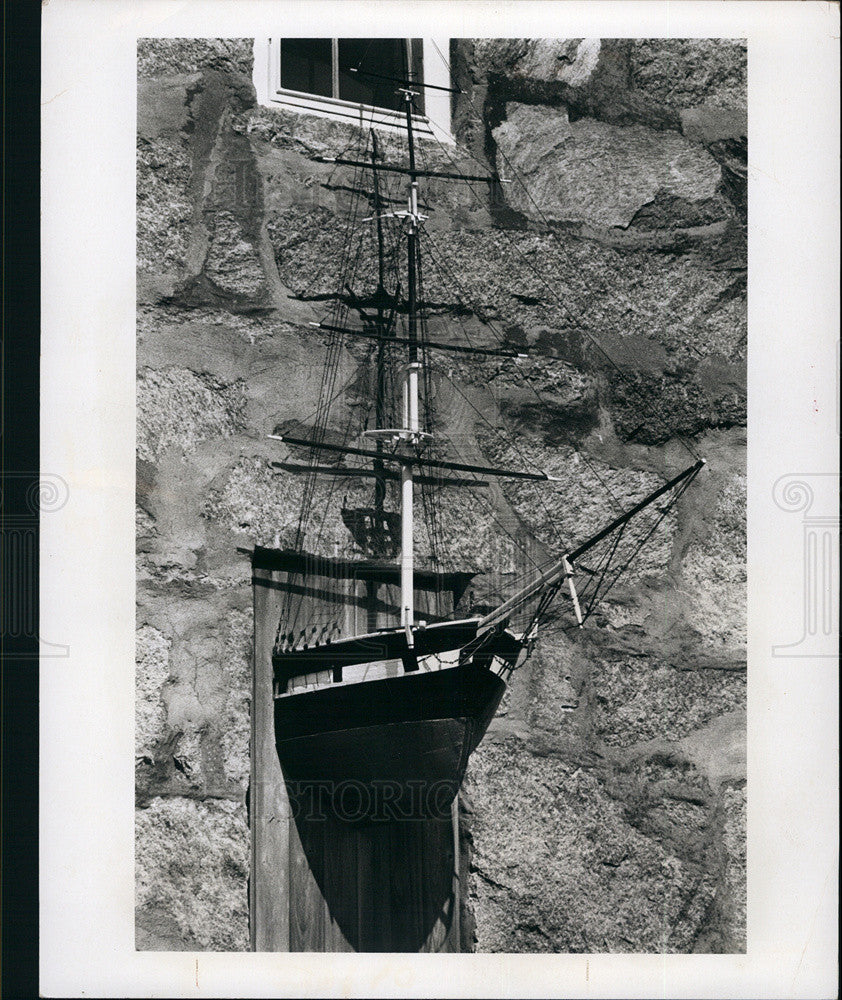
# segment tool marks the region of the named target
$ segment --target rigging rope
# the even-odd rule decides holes
[[[357,373],[338,391],[334,391],[341,360],[344,338],[342,334],[333,334],[329,339],[319,393],[319,398],[308,461],[311,471],[307,473],[295,539],[295,548],[302,549],[316,491],[317,476],[314,469],[318,459],[318,445],[324,443],[332,404],[354,379]],[[350,301],[338,295],[331,311],[332,325],[339,326],[352,307],[357,309],[364,321],[370,322],[360,304],[352,305],[356,293],[352,284],[357,276],[366,235],[365,230],[355,239],[360,207],[363,200],[360,169],[355,167],[352,198],[341,257],[340,273],[343,277],[344,289],[350,292]],[[607,554],[600,559],[601,570],[598,579],[592,576],[581,593],[591,599],[583,617],[585,621],[592,613],[598,596],[604,598],[695,477],[695,472],[675,490],[673,498],[605,588],[601,589],[618,550],[626,528],[625,524],[619,528]],[[439,485],[419,484],[425,523],[430,544],[430,557],[434,566],[440,564],[443,539],[437,504]],[[420,308],[418,316],[419,348],[426,359],[429,353],[425,345],[428,340],[427,305],[424,287],[421,242],[419,238],[416,257],[417,284]],[[485,416],[446,373],[444,377],[505,446],[517,452],[524,464],[537,468],[536,463],[525,456],[515,441],[509,440]],[[538,572],[552,560],[539,564],[500,520],[490,501],[481,492],[480,499],[491,511],[491,519]],[[424,427],[431,432],[433,425],[432,407],[433,387],[431,365],[424,366]],[[434,241],[425,234],[424,245],[431,261],[446,285],[448,272],[459,297],[461,286],[447,263],[440,263],[434,251]],[[390,273],[397,292],[399,287],[400,251],[402,236],[400,226],[390,226],[393,264]],[[514,247],[529,268],[571,317],[572,312],[546,280],[525,257],[521,249],[506,231],[502,231],[509,245]],[[559,589],[560,584],[542,595],[532,619],[536,623],[546,616],[548,607]],[[472,310],[502,345],[505,335],[471,302]],[[581,332],[591,340],[624,380],[629,379],[584,326]],[[616,504],[614,494],[584,454],[577,453]],[[554,231],[504,154],[500,153],[521,184],[555,239]],[[548,518],[548,523],[558,542],[562,541],[556,522],[551,516],[544,497],[538,494]],[[340,477],[332,475],[327,504],[332,501]],[[314,542],[317,549],[326,529],[327,521],[323,518]],[[350,407],[342,440],[347,440],[354,414]],[[456,318],[468,343],[472,341],[465,324],[457,312]],[[292,597],[291,587],[287,594],[285,616],[288,623]],[[459,166],[437,137],[437,142],[450,162]],[[364,412],[364,422],[367,427],[373,404],[369,403]],[[324,272],[324,265],[307,287],[311,289]],[[544,402],[531,383],[526,383],[540,404]],[[365,364],[370,365],[374,348],[373,344],[365,356]],[[696,454],[679,435],[674,435],[691,454]],[[301,602],[291,625],[294,631],[303,602]],[[368,146],[367,139],[359,159],[364,159]],[[469,181],[468,187],[475,199],[480,200]],[[459,451],[451,440],[450,445],[460,458]],[[321,620],[325,615],[313,615],[313,620]],[[421,145],[422,157],[426,157],[426,149]],[[483,162],[468,151],[469,155],[478,162]],[[356,148],[362,148],[361,136]]]
[[[526,265],[566,313],[581,324],[581,330],[626,383],[635,391],[635,384],[602,346],[583,320],[581,309],[575,318],[572,310],[561,298],[542,273],[535,268],[512,239],[505,228],[497,230],[502,232],[509,243],[518,253]],[[498,146],[498,151],[506,164],[507,170],[520,185],[540,216],[552,241],[559,243],[556,231],[535,200],[519,173],[502,150]],[[699,458],[698,452],[678,433],[672,435],[695,459]],[[434,132],[434,139],[452,165],[458,167],[458,163]],[[478,122],[483,125],[483,119],[476,106],[470,93],[464,92]],[[470,182],[466,182],[471,193],[480,206],[485,204],[484,199],[478,195],[475,188]],[[468,148],[463,151],[472,159],[487,169],[487,165]],[[598,293],[606,295],[610,292],[603,282],[601,289],[594,291],[586,301],[590,302]],[[658,416],[656,412],[642,400],[644,410],[651,415]],[[450,64],[436,46],[438,53],[450,73]],[[429,119],[438,128],[448,132],[439,123]]]
[[[311,439],[314,446],[323,443],[327,430],[327,422],[332,402],[336,397],[334,390],[339,366],[341,347],[341,337],[335,337],[328,345],[326,361],[323,367],[316,418]],[[318,447],[311,447],[307,463],[312,469],[305,477],[303,493],[295,537],[294,548],[301,551],[316,489],[317,476],[313,470],[318,462]],[[351,209],[351,220],[347,228],[342,253],[341,275],[346,273],[360,200],[357,192],[359,184],[355,183]],[[292,609],[292,587],[288,587],[282,620],[289,620]],[[333,315],[336,326],[342,318],[343,305],[340,299],[334,304]],[[296,625],[302,602],[299,602],[293,625]],[[362,133],[358,140],[358,149],[362,142]]]

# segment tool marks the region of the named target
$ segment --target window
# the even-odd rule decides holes
[[[315,39],[285,38],[280,40],[280,82],[282,90],[322,96],[350,103],[401,112],[403,108],[403,96],[396,92],[396,80],[417,80],[420,76],[421,39]],[[423,94],[418,94],[416,108],[423,113]]]
[[[424,81],[441,88],[451,87],[444,55],[449,47],[449,39],[344,38],[272,38],[255,41],[255,86],[261,103],[388,129],[403,127],[405,111],[403,95],[397,92],[401,80]],[[414,119],[418,132],[450,143],[450,94],[444,89],[418,88]]]

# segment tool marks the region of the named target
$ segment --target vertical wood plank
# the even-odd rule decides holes
[[[453,873],[453,851],[452,818],[441,820],[430,820],[420,826],[423,831],[423,867],[420,894],[423,910],[423,927],[427,933],[420,950],[433,953],[452,950],[451,934],[455,899]]]
[[[389,939],[388,950],[395,951],[405,950],[405,942],[410,938],[409,929],[411,925],[411,902],[407,893],[406,850],[405,846],[406,840],[403,828],[405,824],[398,822],[390,822],[384,825],[387,839],[387,866],[383,874],[383,887],[389,911]]]
[[[364,917],[362,913],[360,919],[361,931],[365,936],[367,941],[366,950],[377,952],[395,951],[393,909],[395,905],[391,891],[391,874],[393,863],[393,853],[391,824],[383,824],[371,828],[371,879],[360,899],[364,901],[367,923],[363,924]]]
[[[458,817],[458,795],[452,805],[450,818],[442,823],[440,849],[442,858],[441,873],[442,880],[447,874],[449,890],[445,901],[441,906],[431,934],[430,951],[446,953],[458,953],[460,949],[460,911],[461,895]]]
[[[327,950],[337,952],[357,950],[358,940],[357,844],[358,835],[355,828],[332,819],[325,824],[324,859],[324,895],[326,902],[326,940]]]
[[[443,937],[436,902],[435,885],[430,883],[431,876],[435,880],[436,869],[443,859],[436,857],[440,839],[438,824],[429,820],[422,823],[416,823],[414,851],[418,854],[419,865],[412,889],[419,915],[418,921],[421,934],[421,940],[417,947],[419,951],[426,953],[437,951]]]
[[[375,833],[371,827],[364,827],[359,832],[357,839],[357,855],[356,859],[357,873],[357,950],[364,952],[377,951],[376,943],[375,926],[378,919],[376,900],[373,883],[375,875],[374,844]]]
[[[461,912],[463,887],[462,882],[462,862],[460,846],[459,805],[460,792],[456,794],[451,809],[451,820],[453,844],[452,898],[453,908],[453,916],[447,940],[447,946],[444,950],[457,953],[461,952]]]
[[[400,863],[395,866],[395,881],[401,885],[400,895],[404,902],[404,915],[405,921],[402,938],[395,943],[399,950],[415,952],[422,950],[425,939],[423,898],[424,888],[424,840],[427,823],[413,820],[399,821],[394,824],[400,830],[399,837],[401,846]]]
[[[254,663],[252,697],[251,774],[249,794],[252,858],[250,877],[250,936],[252,949],[256,951],[289,951],[289,880],[288,875],[289,805],[275,747],[271,654],[279,608],[278,591],[266,585],[272,582],[270,573],[254,571]]]
[[[320,859],[324,853],[324,823],[318,820],[297,822],[292,819],[289,823],[289,900],[290,952],[323,952],[327,950],[325,922],[326,904],[312,869],[313,859]]]

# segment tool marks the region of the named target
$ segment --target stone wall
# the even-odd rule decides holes
[[[450,58],[459,85],[452,121],[465,153],[423,142],[419,154],[427,167],[495,168],[515,182],[480,192],[435,181],[425,187],[430,239],[466,293],[456,293],[443,268],[424,273],[431,326],[460,322],[476,343],[494,343],[494,330],[551,358],[523,362],[526,389],[504,363],[454,361],[433,379],[445,422],[467,457],[529,461],[566,479],[543,496],[527,484],[490,490],[495,516],[468,514],[454,503],[443,520],[451,547],[472,570],[489,571],[500,552],[495,517],[554,549],[557,517],[580,539],[690,461],[681,438],[708,459],[707,467],[671,516],[660,541],[581,633],[549,631],[511,685],[499,714],[470,764],[462,799],[464,850],[463,948],[481,951],[732,951],[745,949],[745,46],[732,40],[482,40],[452,42]],[[357,129],[323,119],[255,106],[250,39],[141,41],[138,68],[138,506],[137,943],[140,948],[233,950],[248,948],[248,787],[252,611],[248,549],[285,543],[298,518],[300,485],[270,469],[278,447],[265,438],[279,422],[305,419],[315,406],[325,343],[306,330],[336,276],[354,171],[319,162],[358,141]],[[339,381],[365,393],[364,352],[353,346],[341,355]],[[446,374],[460,376],[466,396],[448,395]],[[385,157],[401,155],[397,138],[382,136]]]

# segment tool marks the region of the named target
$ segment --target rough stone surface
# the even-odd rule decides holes
[[[184,943],[181,949],[170,944],[170,950],[238,951],[248,947],[247,929],[248,830],[242,809],[232,802],[198,802],[186,799],[157,799],[148,808],[137,811],[135,824],[137,848],[136,899],[140,927],[159,936],[164,936],[156,925],[156,916],[163,911],[170,917]]]
[[[139,418],[138,455],[141,459],[150,461],[156,459],[168,448],[176,446],[187,452],[194,450],[198,442],[210,438],[228,437],[242,426],[244,402],[242,384],[229,386],[219,385],[210,377],[187,370],[171,368],[165,371],[142,370],[137,377],[137,406]]]
[[[734,930],[733,946],[736,952],[746,952],[746,870],[747,856],[745,831],[746,827],[746,785],[737,786],[726,791],[723,800],[725,815],[723,831],[723,840],[727,856],[725,872],[725,890],[727,894],[723,909],[728,908],[725,918]]]
[[[702,103],[730,109],[746,108],[747,46],[744,39],[634,39],[630,45],[630,70],[634,87],[659,101],[674,107],[696,107]]]
[[[162,690],[169,677],[168,653],[170,644],[159,630],[145,626],[138,630],[136,641],[136,724],[135,757],[141,759],[150,755],[154,746],[160,741],[165,727],[166,715],[162,700]]]
[[[474,754],[466,780],[473,845],[470,885],[476,923],[477,951],[577,952],[689,952],[706,921],[716,888],[713,876],[705,870],[705,812],[683,801],[676,792],[655,804],[643,798],[649,786],[649,774],[641,778],[636,799],[617,801],[598,772],[555,757],[537,757],[515,741],[488,742]],[[519,774],[517,800],[511,793],[511,774]],[[680,850],[663,833],[682,841]],[[644,898],[658,905],[641,907]]]
[[[492,132],[498,149],[498,170],[502,176],[512,166],[524,183],[513,185],[508,199],[511,206],[535,221],[576,222],[626,228],[642,208],[659,198],[683,199],[696,209],[695,216],[684,221],[699,226],[725,217],[725,203],[716,197],[722,170],[709,154],[678,135],[658,133],[641,125],[621,127],[583,118],[571,123],[566,110],[512,103],[506,106],[506,120]]]
[[[205,272],[208,278],[223,293],[252,296],[265,290],[265,283],[259,256],[253,244],[244,238],[243,230],[235,216],[227,212],[218,212],[213,214],[213,222],[210,237],[210,247],[205,266]]]
[[[147,38],[138,40],[137,58],[138,62],[138,75],[142,77],[154,77],[174,73],[189,73],[204,70],[214,70],[224,72],[238,71],[250,75],[253,64],[253,38],[215,38]]]
[[[725,676],[718,676],[715,670],[699,670],[683,672],[674,665],[653,663],[653,658],[636,658],[620,660],[605,660],[593,679],[594,727],[608,745],[625,746],[657,738],[676,741],[690,734],[707,721],[745,703],[745,676],[738,672],[726,672]]]
[[[439,352],[428,385],[452,459],[525,465],[561,479],[544,487],[504,482],[439,501],[438,539],[453,568],[474,570],[477,605],[506,593],[516,573],[567,549],[703,453],[709,462],[581,631],[571,626],[570,602],[562,596],[529,661],[514,677],[486,738],[471,760],[463,798],[463,948],[484,951],[727,952],[745,950],[745,512],[746,206],[745,43],[729,40],[474,39],[457,42],[450,54],[458,87],[453,126],[467,154],[419,141],[418,160],[427,169],[524,174],[540,213],[518,185],[424,184],[423,298],[430,337],[531,350],[540,358],[479,360]],[[138,173],[137,756],[137,947],[145,949],[238,950],[248,947],[248,784],[253,622],[248,548],[289,544],[297,527],[303,484],[270,464],[289,453],[266,435],[312,424],[330,338],[307,324],[326,317],[344,255],[358,260],[341,315],[356,325],[376,284],[374,227],[346,247],[350,217],[370,214],[373,198],[356,193],[355,169],[320,162],[343,151],[365,156],[368,136],[347,123],[253,106],[251,39],[146,39],[139,43]],[[341,346],[327,432],[336,439],[372,405],[373,345],[355,341]],[[354,549],[335,512],[308,528],[313,546],[327,554]],[[404,206],[403,178],[383,175],[381,192],[388,205]],[[380,146],[386,161],[405,162],[401,140],[384,132]],[[350,505],[371,496],[368,480],[343,479]],[[415,552],[422,563],[432,558],[436,538],[421,530]],[[386,222],[387,245],[398,245],[402,222]],[[631,531],[618,555],[632,554]]]
[[[193,210],[187,189],[190,165],[186,150],[179,141],[161,138],[154,141],[143,140],[139,142],[137,153],[137,177],[138,199],[137,212],[138,266],[146,272],[172,271],[178,277],[182,277],[189,234],[189,225]]]
[[[596,67],[602,45],[599,39],[478,39],[472,43],[472,60],[475,75],[490,72],[549,82],[562,82],[574,86],[580,86],[590,79]]]
[[[746,514],[746,476],[738,474],[725,481],[720,488],[706,538],[694,541],[685,556],[683,588],[688,597],[688,620],[711,643],[731,648],[743,648],[747,640],[745,614],[746,590],[746,555],[744,526]]]

